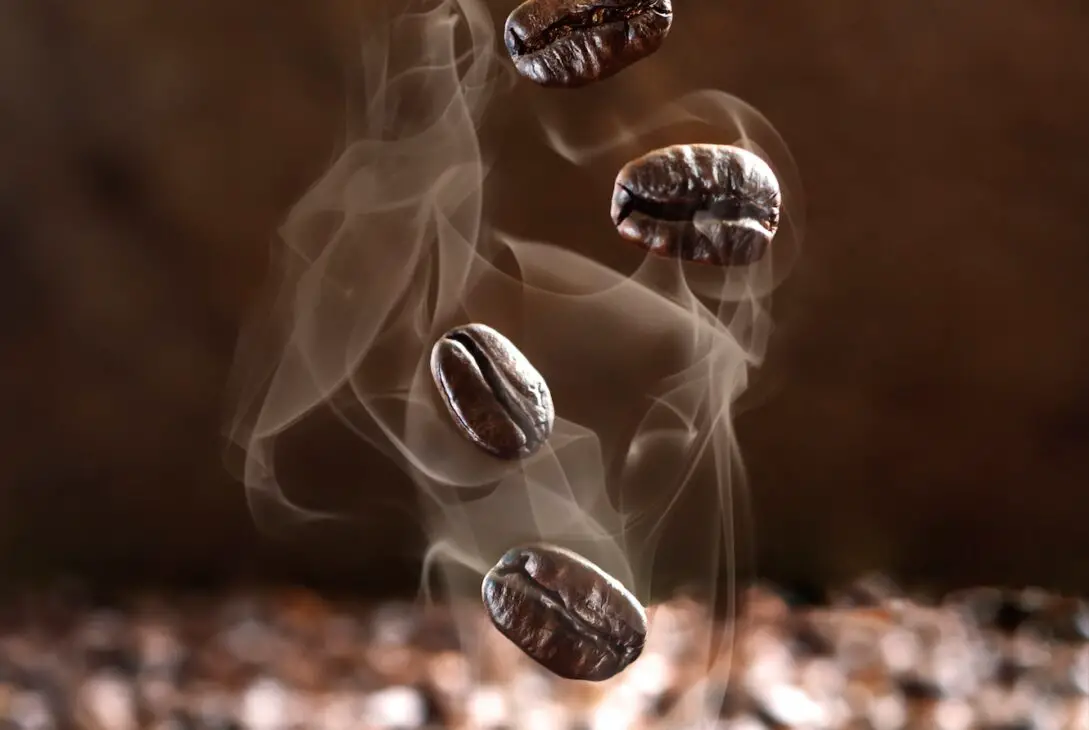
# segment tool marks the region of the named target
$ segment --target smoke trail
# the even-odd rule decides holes
[[[478,597],[480,576],[510,545],[542,539],[580,551],[650,602],[664,570],[658,562],[683,503],[685,558],[666,567],[713,596],[723,571],[734,575],[735,504],[745,482],[731,419],[734,402],[747,385],[748,369],[762,361],[770,328],[766,299],[799,249],[804,231],[802,190],[791,154],[768,120],[742,101],[713,89],[691,93],[578,145],[563,131],[564,121],[546,110],[538,115],[549,147],[573,165],[616,171],[628,159],[648,151],[651,138],[698,123],[703,138],[673,138],[671,142],[723,142],[746,147],[769,160],[784,189],[784,217],[769,258],[745,269],[723,270],[646,257],[628,274],[576,250],[493,230],[485,218],[487,164],[480,131],[487,105],[511,81],[506,59],[498,56],[494,22],[481,0],[439,0],[410,4],[364,40],[364,112],[341,157],[290,212],[275,259],[280,276],[277,298],[240,345],[236,374],[243,385],[230,435],[245,454],[241,475],[255,520],[264,528],[341,516],[305,509],[288,499],[274,463],[277,440],[314,409],[332,406],[346,426],[406,468],[423,496],[430,545],[420,591],[433,564],[443,568],[454,596]],[[554,435],[541,452],[519,464],[497,463],[457,434],[434,392],[428,367],[431,344],[450,326],[470,321],[488,323],[512,339],[550,383],[558,409]],[[709,667],[730,656],[727,649],[704,657]],[[610,190],[601,191],[604,219]],[[617,237],[608,246],[629,247]]]

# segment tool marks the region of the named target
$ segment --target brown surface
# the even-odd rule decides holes
[[[764,403],[741,420],[764,573],[821,582],[874,566],[938,582],[1031,581],[1087,589],[1089,440],[1088,213],[1089,104],[1079,90],[1089,87],[1089,16],[1074,3],[972,0],[955,4],[850,0],[792,5],[691,0],[679,8],[671,41],[640,78],[655,83],[630,90],[654,102],[678,89],[717,85],[752,103],[771,119],[792,147],[808,189],[810,223],[805,252],[775,301],[778,330],[757,384]],[[92,568],[109,575],[213,574],[259,564],[268,570],[353,575],[363,584],[388,580],[376,561],[416,550],[405,520],[382,519],[385,530],[336,528],[273,550],[256,538],[239,489],[223,471],[219,437],[225,380],[238,327],[264,276],[269,239],[289,207],[330,160],[343,107],[343,61],[353,52],[355,17],[347,2],[141,2],[118,0],[105,6],[24,0],[0,5],[0,269],[5,338],[0,377],[5,414],[0,455],[0,566],[12,572]],[[565,217],[555,216],[555,200],[533,200],[508,184],[510,199],[497,201],[519,228],[559,242],[607,225],[607,199],[564,183]],[[369,497],[407,495],[408,485],[393,467],[345,435],[325,433],[304,464],[311,492],[327,485],[359,497],[335,478],[350,462],[365,465]],[[557,168],[538,144],[521,150],[543,187]],[[615,85],[584,102],[606,113]]]
[[[16,728],[41,726],[43,715],[61,727],[95,730],[122,728],[225,727],[260,730],[273,718],[285,727],[330,730],[339,728],[568,729],[599,726],[645,730],[708,727],[724,730],[795,728],[921,730],[934,728],[1083,730],[1089,722],[1089,604],[1040,592],[1030,596],[975,589],[937,601],[856,587],[853,598],[818,607],[792,607],[766,586],[747,591],[735,623],[714,622],[700,603],[680,597],[649,607],[649,632],[638,657],[622,672],[602,682],[567,681],[541,667],[495,630],[479,606],[338,600],[300,590],[229,591],[212,596],[179,592],[120,596],[109,606],[78,603],[79,592],[64,590],[24,596],[21,606],[0,605],[0,718]]]

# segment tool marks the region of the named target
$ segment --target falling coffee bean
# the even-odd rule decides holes
[[[616,675],[637,659],[643,649],[647,632],[647,621],[644,609],[618,581],[584,558],[570,551],[554,546],[539,544],[510,549],[485,576],[482,586],[482,599],[493,623],[500,632],[534,660],[560,677],[579,680],[600,681]]]
[[[504,32],[505,44],[518,72],[523,76],[545,87],[579,87],[609,77],[657,50],[670,30],[672,19],[671,0],[527,0],[509,15]]]
[[[630,162],[621,169],[615,181],[611,209],[611,217],[621,236],[640,245],[653,254],[695,262],[723,266],[752,264],[763,257],[779,226],[781,199],[779,184],[770,166],[755,154],[732,146],[704,144],[687,144],[658,149]]]
[[[431,373],[443,400],[460,431],[470,440],[496,457],[510,459],[528,456],[537,451],[550,436],[554,422],[553,400],[545,380],[518,349],[505,337],[493,329],[481,324],[469,324],[449,331],[434,345],[431,356]]]

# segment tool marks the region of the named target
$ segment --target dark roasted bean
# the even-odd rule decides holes
[[[528,0],[513,11],[507,19],[504,35],[506,46],[518,72],[523,76],[543,86],[575,88],[609,77],[657,50],[670,30],[672,19],[671,0]]]
[[[763,257],[779,226],[781,198],[778,182],[770,166],[754,153],[731,146],[704,144],[675,145],[653,151],[625,165],[617,176],[612,197],[611,215],[620,235],[657,255],[722,266],[751,264]]]
[[[474,443],[495,456],[505,459],[524,457],[536,452],[550,436],[554,421],[554,409],[550,392],[544,379],[519,350],[506,338],[491,328],[479,323],[451,329],[434,346],[431,357],[431,371],[443,401],[461,432]]]
[[[1089,641],[1089,602],[1079,599],[1055,597],[1048,601],[1039,612],[1027,620],[1023,628],[1036,635],[1057,641],[1074,642]]]
[[[1017,631],[1024,625],[1040,614],[1043,598],[1039,591],[1025,590],[1027,591],[1005,591],[1001,602],[998,606],[993,619],[994,627],[1009,634]]]
[[[620,673],[642,653],[647,631],[647,620],[642,606],[618,581],[584,558],[570,551],[553,546],[540,544],[511,549],[485,577],[482,586],[482,599],[492,621],[498,630],[530,657],[560,677],[591,681],[600,681]]]

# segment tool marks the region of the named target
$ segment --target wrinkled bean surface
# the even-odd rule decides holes
[[[779,226],[781,199],[779,184],[769,165],[756,155],[743,149],[726,145],[689,144],[673,146],[653,151],[625,165],[617,176],[612,196],[611,217],[621,236],[640,245],[654,254],[720,266],[751,264],[763,257]]]
[[[575,88],[606,78],[654,52],[660,47],[672,24],[672,0],[528,0],[514,10],[508,18],[504,32],[504,41],[517,70],[521,75],[543,86]]]
[[[461,433],[484,450],[499,458],[513,459],[530,455],[539,449],[550,436],[554,422],[553,400],[545,380],[513,343],[495,330],[482,324],[472,324],[450,330],[432,347],[431,372],[442,399]]]
[[[539,544],[511,549],[485,576],[482,586],[482,599],[493,623],[500,632],[534,660],[557,675],[569,679],[600,681],[616,675],[638,658],[643,648],[647,632],[647,621],[644,609],[618,581],[578,554],[555,546]]]

